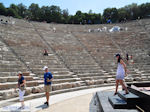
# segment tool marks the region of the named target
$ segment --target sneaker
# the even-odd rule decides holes
[[[46,102],[43,104],[47,104],[47,102]]]
[[[43,103],[46,104],[48,107],[49,105],[49,103],[47,102]]]
[[[18,108],[19,110],[24,109],[25,109],[25,106],[22,106]]]
[[[114,96],[118,94],[118,92],[116,92],[115,91]]]
[[[22,108],[22,106],[17,109],[21,110]]]

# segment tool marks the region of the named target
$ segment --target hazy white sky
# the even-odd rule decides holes
[[[93,12],[98,13],[103,13],[103,10],[106,8],[110,7],[114,7],[119,8],[124,6],[127,5],[134,3],[140,4],[148,2],[150,2],[150,0],[0,0],[0,2],[4,4],[6,8],[7,7],[11,4],[13,3],[16,4],[22,3],[27,6],[28,6],[32,3],[36,3],[39,4],[40,7],[44,5],[46,6],[55,5],[60,6],[61,9],[68,9],[70,14],[76,14],[74,13],[78,10],[81,10],[83,12],[87,12],[91,9]]]

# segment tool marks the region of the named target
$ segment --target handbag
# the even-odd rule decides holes
[[[19,88],[21,91],[26,90],[26,85],[22,85],[24,86],[20,86]]]

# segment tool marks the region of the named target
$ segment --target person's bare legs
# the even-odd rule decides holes
[[[124,80],[119,80],[119,81],[122,86],[122,88],[124,88],[126,92],[127,95],[128,91],[128,90],[123,81]]]
[[[49,101],[49,92],[46,92],[46,99],[48,103]]]
[[[24,106],[24,101],[21,101],[21,106],[24,107],[25,105]]]
[[[114,95],[116,95],[118,90],[118,88],[119,80],[116,80],[116,89]]]

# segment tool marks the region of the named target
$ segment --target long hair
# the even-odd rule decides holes
[[[122,58],[119,54],[119,57],[117,61],[119,64],[120,62],[120,61]]]

